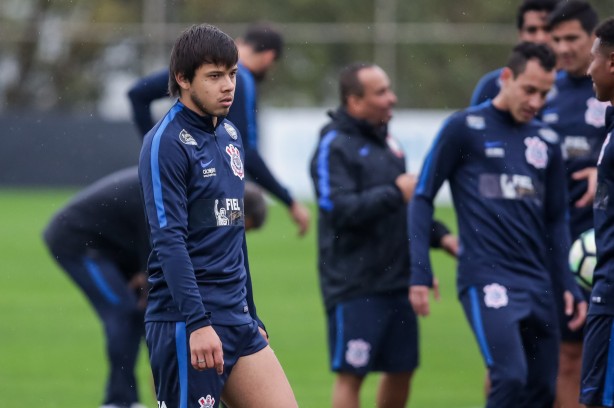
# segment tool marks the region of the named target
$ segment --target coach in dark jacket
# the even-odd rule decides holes
[[[408,300],[409,260],[406,206],[414,191],[415,177],[406,172],[404,155],[398,144],[388,135],[387,128],[396,100],[385,71],[375,65],[358,63],[345,67],[340,76],[341,107],[331,115],[332,121],[323,128],[318,146],[311,163],[311,174],[318,199],[319,217],[318,231],[320,284],[328,317],[331,368],[337,375],[333,393],[333,408],[343,402],[357,406],[360,387],[365,375],[372,370],[384,372],[378,395],[377,406],[406,406],[411,376],[418,363],[417,328],[416,319]],[[438,242],[449,233],[440,223],[433,229]]]

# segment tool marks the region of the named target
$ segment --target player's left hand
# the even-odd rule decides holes
[[[297,201],[293,201],[293,202],[289,209],[291,217],[295,223],[299,228],[299,236],[304,236],[307,232],[309,228],[310,220],[310,214],[308,209]]]
[[[430,314],[429,291],[430,287],[423,285],[416,285],[414,286],[410,286],[409,293],[409,299],[415,313],[419,316],[427,316]],[[440,298],[438,281],[435,277],[433,280],[433,286],[432,288],[435,300],[439,300]]]
[[[568,326],[570,330],[575,331],[581,328],[585,321],[587,313],[587,302],[583,300],[576,303],[574,297],[570,291],[564,291],[565,312],[566,316],[573,316],[571,320],[569,321]]]
[[[458,239],[455,235],[451,234],[446,234],[441,238],[440,243],[440,247],[444,250],[450,255],[454,257],[458,257],[459,247]]]
[[[597,181],[597,167],[589,167],[584,169],[577,171],[572,174],[572,179],[577,180],[586,180],[587,184],[587,189],[584,195],[577,200],[575,204],[576,207],[583,207],[589,205],[593,202],[596,191]]]
[[[137,307],[141,310],[145,310],[147,302],[148,290],[147,274],[144,272],[139,272],[132,277],[128,283],[129,288],[130,288],[137,294],[138,298],[137,303]]]

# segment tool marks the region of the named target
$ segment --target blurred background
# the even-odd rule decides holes
[[[337,107],[337,75],[341,67],[355,60],[374,61],[387,71],[400,101],[390,129],[405,147],[411,171],[416,172],[444,116],[467,105],[476,82],[485,73],[502,65],[516,40],[515,13],[521,0],[351,0],[320,1],[308,0],[176,0],[0,0],[0,277],[0,402],[7,407],[98,407],[106,371],[101,326],[84,297],[47,254],[39,235],[53,213],[67,202],[77,189],[117,169],[137,164],[141,138],[132,121],[126,90],[140,77],[166,67],[173,41],[190,24],[208,22],[237,38],[251,22],[268,21],[281,30],[286,42],[283,57],[260,87],[261,153],[280,180],[298,197],[310,204],[313,194],[306,169],[327,110]],[[269,219],[263,230],[248,235],[258,311],[271,331],[271,341],[286,370],[301,407],[329,407],[331,380],[327,365],[324,318],[317,281],[315,241],[315,207],[311,207],[313,217],[310,234],[300,241],[283,208],[272,201]],[[433,306],[432,316],[421,321],[421,367],[412,386],[411,406],[473,408],[482,404],[483,364],[456,299],[453,260],[439,254],[433,254],[442,288],[442,301]],[[141,393],[145,405],[155,407],[145,352],[139,363]],[[602,19],[612,14],[614,0],[592,0]],[[373,406],[375,382],[364,389],[364,406]],[[451,226],[455,226],[454,213],[444,205],[438,215]],[[152,109],[159,118],[171,104],[170,100],[156,102]]]
[[[311,151],[319,127],[326,119],[324,111],[337,105],[337,75],[341,67],[353,60],[374,61],[388,71],[399,99],[399,118],[409,110],[420,110],[405,123],[424,117],[422,110],[435,110],[434,119],[408,129],[393,120],[394,134],[409,152],[411,169],[416,172],[430,139],[448,110],[466,107],[477,80],[486,72],[502,65],[512,45],[516,42],[515,14],[519,1],[443,0],[404,1],[394,0],[328,1],[298,0],[253,2],[245,0],[218,2],[207,0],[65,0],[1,0],[0,5],[0,125],[3,135],[0,139],[0,185],[84,185],[113,170],[133,163],[140,144],[136,130],[130,125],[131,115],[126,90],[138,78],[167,66],[171,46],[178,34],[190,24],[204,22],[215,24],[234,37],[241,35],[248,24],[257,21],[269,21],[281,30],[286,40],[284,56],[260,89],[260,111],[274,115],[261,121],[262,141],[261,151],[281,180],[294,187],[298,196],[310,199],[304,161],[294,157],[290,162],[302,166],[290,167],[282,163],[289,153]],[[594,0],[594,5],[604,17],[613,9],[614,0]],[[160,117],[169,106],[170,101],[161,101],[152,107]],[[23,154],[47,169],[44,173],[21,160]],[[289,132],[286,124],[305,123]],[[302,173],[298,179],[285,177],[290,173]]]

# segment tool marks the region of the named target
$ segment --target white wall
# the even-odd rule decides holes
[[[295,109],[277,109],[267,108],[260,111],[260,149],[268,165],[281,182],[298,198],[304,200],[313,200],[314,194],[309,174],[309,163],[314,151],[319,135],[320,128],[328,121],[325,108]],[[419,173],[424,158],[443,121],[452,111],[408,110],[398,110],[390,125],[390,134],[400,142],[405,152],[409,171],[413,173]],[[439,202],[450,203],[449,189],[445,185],[438,197]]]

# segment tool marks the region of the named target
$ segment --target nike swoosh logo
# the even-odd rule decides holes
[[[200,163],[202,168],[206,168],[208,166],[213,162],[213,159],[211,159],[211,160],[205,163],[201,160]]]
[[[589,387],[582,389],[581,394],[585,394],[584,393],[592,391],[598,389],[598,387]]]

